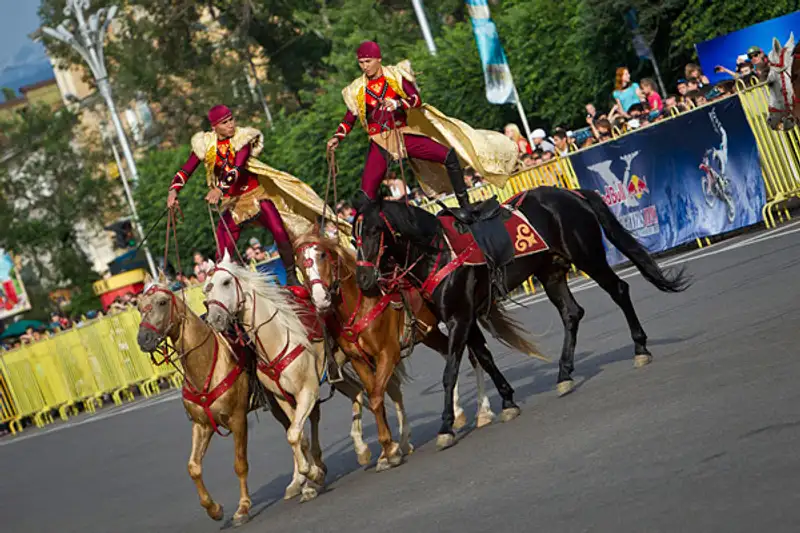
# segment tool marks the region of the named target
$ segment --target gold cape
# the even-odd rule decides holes
[[[260,200],[265,199],[271,200],[281,215],[292,240],[309,231],[323,213],[324,202],[311,187],[292,175],[274,168],[257,159],[263,150],[264,144],[263,134],[256,129],[247,127],[237,127],[231,141],[231,148],[235,153],[247,145],[251,146],[250,156],[246,164],[246,169],[258,177],[259,187],[236,197],[223,197],[221,205],[222,209],[230,209],[234,221],[239,224],[256,216],[260,210]],[[197,133],[192,137],[191,146],[193,153],[204,162],[206,171],[206,181],[210,188],[217,187],[218,183],[214,170],[216,160],[217,136],[214,131]],[[326,219],[338,222],[340,230],[350,235],[350,224],[335,215],[333,210],[329,207],[325,209]]]
[[[456,151],[463,165],[471,166],[488,181],[499,188],[504,187],[510,175],[518,168],[518,149],[515,143],[500,132],[474,129],[464,122],[447,116],[431,105],[424,104],[419,108],[407,109],[408,127],[401,131],[426,136]],[[452,192],[452,187],[443,164],[411,159],[411,164],[423,188],[428,193]],[[367,77],[364,75],[354,81],[342,91],[343,98],[349,111],[358,117],[363,127],[367,127],[365,97]],[[405,60],[394,66],[382,66],[383,73],[389,85],[403,98],[407,97],[402,88],[402,79],[417,83],[409,60]],[[389,151],[396,158],[400,155],[392,148],[394,144],[390,139],[377,139],[372,135],[373,140]]]

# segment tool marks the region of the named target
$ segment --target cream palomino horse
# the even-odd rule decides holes
[[[324,376],[325,363],[324,342],[309,340],[308,328],[300,319],[310,311],[296,301],[291,291],[267,281],[261,274],[233,264],[227,252],[205,284],[204,293],[208,309],[207,322],[218,331],[225,330],[237,319],[258,349],[260,361],[257,368],[269,379],[265,383],[292,422],[287,432],[287,439],[295,455],[298,474],[320,485],[324,479],[325,466],[322,462],[319,444],[318,421],[320,386]],[[370,463],[371,453],[362,436],[362,409],[365,402],[361,384],[347,372],[343,372],[344,382],[337,382],[334,386],[351,400],[353,408],[353,421],[351,432],[359,463],[363,465]],[[401,423],[406,419],[400,388],[402,369],[390,381],[387,392],[394,402]],[[308,459],[298,444],[306,420],[311,415],[311,443],[316,462]],[[311,498],[303,487],[304,501]],[[303,480],[297,477],[292,484],[298,483]],[[287,498],[293,496],[287,487]],[[312,311],[311,318],[317,320]],[[344,359],[337,353],[337,359]]]

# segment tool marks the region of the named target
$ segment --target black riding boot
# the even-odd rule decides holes
[[[280,257],[284,266],[286,273],[286,286],[299,286],[300,284],[296,276],[296,272],[294,256],[294,252],[292,246],[288,241],[284,243],[276,243]]]
[[[445,163],[445,167],[460,207],[468,212],[473,212],[473,207],[470,202],[466,184],[464,179],[463,170],[461,166],[456,153],[454,149],[450,149],[446,157]]]

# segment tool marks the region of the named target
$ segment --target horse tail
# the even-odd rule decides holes
[[[662,270],[647,251],[619,221],[596,191],[588,190],[579,190],[580,194],[584,197],[596,216],[608,240],[630,260],[647,280],[662,292],[682,292],[690,286],[691,281],[685,271],[685,266],[678,269]]]
[[[550,363],[550,359],[543,355],[535,345],[526,337],[524,328],[519,322],[512,318],[496,305],[492,305],[488,317],[479,319],[484,327],[492,333],[502,344],[515,349],[531,357],[537,358]]]

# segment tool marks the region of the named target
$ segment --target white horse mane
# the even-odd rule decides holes
[[[289,331],[295,342],[298,342],[308,348],[312,347],[311,342],[308,338],[308,332],[298,315],[305,310],[294,300],[291,292],[276,284],[268,281],[262,273],[244,268],[230,261],[226,257],[217,265],[227,270],[239,280],[245,293],[252,291],[261,296],[273,309],[269,313],[276,313],[274,321],[279,326]]]

